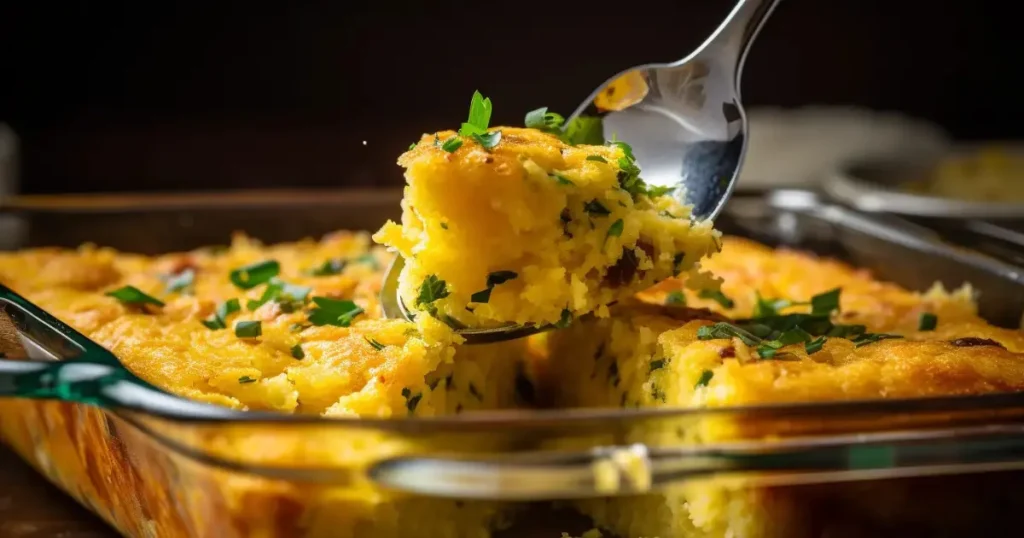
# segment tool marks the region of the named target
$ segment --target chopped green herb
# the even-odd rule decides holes
[[[839,311],[840,288],[837,288],[814,296],[811,300],[812,314],[823,315],[829,315],[834,311]]]
[[[676,290],[669,293],[665,296],[664,304],[669,305],[686,305],[686,298],[684,293],[680,290]]]
[[[463,144],[462,140],[456,137],[452,137],[445,141],[441,146],[443,150],[449,153],[452,153],[459,149]]]
[[[777,341],[764,341],[756,347],[756,352],[760,358],[767,359],[773,358],[778,351],[783,345]]]
[[[593,116],[579,116],[567,124],[564,131],[561,136],[564,142],[571,145],[578,145],[582,144],[591,145],[600,145],[604,143],[604,136],[603,123],[601,118]]]
[[[445,230],[448,230],[449,228],[447,223],[443,222],[441,224],[440,222],[440,227]]]
[[[295,307],[294,303],[304,303],[313,288],[306,286],[293,285],[284,282],[275,276],[269,280],[263,293],[258,300],[251,300],[247,302],[247,307],[250,311],[258,308],[269,301],[274,301],[280,304],[286,312],[290,311],[294,311]]]
[[[324,297],[313,297],[312,300],[315,306],[310,312],[308,316],[308,321],[316,326],[333,325],[331,326],[349,327],[353,319],[364,312],[364,309],[360,307],[350,300],[337,300]]]
[[[796,327],[792,329],[784,332],[776,339],[784,345],[790,345],[807,342],[813,339],[813,336],[806,331],[799,327]]]
[[[624,228],[624,223],[622,219],[617,219],[609,228],[607,233],[607,237],[620,237]]]
[[[460,136],[471,136],[484,134],[489,125],[492,112],[492,101],[488,98],[484,98],[479,91],[475,91],[472,97],[469,114],[467,122],[463,123],[459,131]]]
[[[826,336],[848,338],[854,338],[863,334],[866,332],[866,326],[862,325],[835,325],[827,331]]]
[[[657,359],[649,363],[649,373],[650,373],[663,368],[666,364],[666,359]]]
[[[473,396],[480,401],[483,401],[483,395],[481,394],[473,383],[469,383],[468,388],[469,393]]]
[[[492,289],[490,288],[486,288],[483,290],[479,291],[472,294],[470,298],[471,302],[480,303],[488,303]]]
[[[542,107],[531,111],[526,114],[524,124],[527,128],[531,128],[549,132],[557,133],[564,123],[564,118],[559,114],[548,111],[547,107]]]
[[[201,322],[205,327],[211,330],[217,330],[226,328],[226,325],[214,316],[210,316],[212,317],[204,319]]]
[[[860,336],[854,339],[853,342],[857,348],[883,340],[892,339],[898,339],[903,338],[902,336],[893,334],[877,333],[868,333]]]
[[[598,162],[607,164],[608,162],[603,156],[597,155],[588,155],[585,160],[590,161]]]
[[[105,293],[105,295],[113,298],[126,305],[143,305],[150,304],[160,307],[164,307],[165,303],[145,293],[133,286],[125,286],[118,289]]]
[[[519,276],[517,272],[505,270],[503,271],[490,272],[487,278],[487,286],[491,287],[502,284]]]
[[[233,298],[218,305],[214,314],[201,322],[208,328],[214,330],[225,329],[227,326],[227,318],[232,314],[240,311],[240,303],[237,298]]]
[[[194,281],[196,273],[193,269],[186,269],[179,273],[170,277],[166,283],[168,293],[192,293],[194,286]]]
[[[411,143],[408,149],[409,150],[411,151],[412,150],[417,146],[417,142]]]
[[[301,346],[301,343],[298,343],[292,346],[290,350],[292,357],[299,360],[304,359],[305,355],[304,351]]]
[[[240,321],[235,324],[234,330],[237,337],[242,338],[255,338],[262,335],[262,330],[261,321]]]
[[[919,317],[919,322],[918,331],[932,331],[936,329],[938,320],[937,316],[934,314],[926,312],[922,312]]]
[[[409,388],[403,388],[402,392],[402,396],[406,398],[406,406],[409,413],[413,413],[418,405],[422,397],[422,393],[418,393],[413,396]]]
[[[606,216],[612,214],[602,203],[595,199],[584,204],[584,210],[588,213],[592,215],[601,216]]]
[[[760,318],[780,315],[778,311],[791,306],[809,304],[805,303],[794,302],[787,299],[766,299],[761,296],[760,293],[756,293],[756,301],[753,312],[753,318]]]
[[[449,293],[447,289],[445,281],[437,278],[437,275],[428,275],[420,287],[417,299],[417,305],[428,305],[438,300],[448,297]]]
[[[571,186],[575,184],[563,175],[559,173],[555,172],[550,174],[550,177],[554,178],[556,182],[560,185],[567,186]]]
[[[382,351],[384,349],[385,345],[379,342],[372,338],[364,336],[364,338],[372,347],[378,351]]]
[[[278,262],[274,260],[265,260],[233,270],[230,274],[230,279],[234,285],[239,288],[248,290],[267,282],[279,274],[280,266]]]
[[[712,379],[714,374],[711,370],[704,370],[695,385],[695,388],[706,387]]]
[[[648,186],[647,191],[647,196],[653,198],[664,196],[670,194],[676,190],[676,187],[672,186]]]
[[[496,131],[472,135],[473,139],[486,149],[490,150],[497,146],[500,142],[502,135],[501,131]]]
[[[814,354],[822,349],[825,342],[826,342],[827,338],[826,336],[821,336],[817,338],[812,340],[805,343],[805,350],[808,355]]]
[[[249,376],[243,376],[238,379],[239,384],[246,384],[253,383],[257,381],[256,379]]]
[[[435,133],[434,136],[433,145],[436,147],[440,146],[441,144],[440,140],[439,135]]]
[[[699,340],[730,339],[734,337],[738,338],[745,344],[749,346],[754,346],[761,343],[761,339],[741,328],[726,322],[720,322],[709,326],[703,326],[698,329],[697,335]]]
[[[342,259],[330,259],[323,262],[321,265],[311,269],[306,270],[305,273],[311,276],[328,276],[341,274],[347,265],[347,261]]]
[[[568,309],[562,309],[560,320],[555,324],[555,328],[565,328],[569,326],[572,322],[572,312]]]
[[[674,272],[678,275],[681,266],[685,258],[685,253],[677,253],[673,258],[673,268]]]
[[[729,309],[733,308],[735,305],[734,301],[719,290],[702,290],[699,294],[699,298],[714,300],[724,308]]]

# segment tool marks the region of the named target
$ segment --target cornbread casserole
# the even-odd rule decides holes
[[[692,220],[689,208],[668,195],[672,190],[646,186],[628,145],[621,143],[601,145],[569,144],[554,135],[535,129],[496,127],[488,131],[486,118],[481,124],[487,137],[459,137],[452,130],[424,136],[398,160],[405,169],[407,185],[403,202],[403,224],[389,223],[373,238],[396,249],[405,259],[399,291],[408,308],[427,308],[450,323],[478,327],[510,323],[546,325],[567,323],[570,319],[594,312],[607,316],[607,304],[625,298],[666,278],[694,268],[698,260],[717,249],[718,234],[709,223]],[[433,288],[443,292],[434,298]]]
[[[705,267],[724,280],[722,302],[704,300],[672,281],[642,295],[643,302],[615,307],[608,319],[585,320],[549,336],[543,387],[554,407],[647,407],[670,406],[713,408],[781,403],[961,395],[1024,390],[1024,334],[990,326],[975,314],[969,289],[951,295],[938,288],[922,295],[871,279],[869,275],[839,263],[793,252],[775,251],[741,239],[727,238],[723,251],[705,262]],[[697,481],[673,487],[654,495],[577,502],[577,506],[600,526],[624,536],[737,537],[811,537],[840,531],[842,536],[888,536],[897,529],[914,528],[921,533],[974,531],[988,523],[980,510],[962,506],[990,479],[971,477],[919,483],[883,483],[778,489],[743,487],[742,483]],[[711,443],[779,435],[740,421],[724,419],[650,429],[638,427],[629,441],[674,445]],[[922,509],[908,504],[883,508],[870,500],[907,498],[926,500],[933,506],[950,506],[948,518],[923,517]],[[799,321],[799,328],[768,336],[765,327],[780,328]],[[823,507],[829,502],[843,502],[843,511]],[[721,314],[752,320],[735,324]],[[814,307],[818,318],[806,313]]]

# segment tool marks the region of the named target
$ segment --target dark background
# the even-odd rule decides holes
[[[390,2],[384,1],[256,2],[22,2],[0,8],[0,120],[10,123],[22,138],[22,191],[32,193],[296,186],[395,185],[402,181],[394,159],[422,132],[455,126],[464,119],[473,89],[493,98],[497,123],[521,123],[524,111],[543,105],[567,112],[599,83],[622,68],[645,62],[678,59],[695,47],[731,8],[732,1],[697,0],[610,2]],[[1013,3],[994,1],[783,0],[749,56],[743,89],[746,105],[850,104],[899,111],[936,121],[962,139],[1021,137],[1020,19],[1011,13]]]

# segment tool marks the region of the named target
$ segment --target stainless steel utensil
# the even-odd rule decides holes
[[[602,117],[605,137],[629,141],[638,162],[643,165],[643,178],[649,185],[680,186],[675,191],[684,203],[693,207],[693,216],[702,219],[715,219],[732,192],[746,151],[748,124],[741,102],[739,85],[745,58],[759,30],[779,0],[740,0],[723,22],[707,40],[686,58],[669,64],[646,64],[623,71],[600,86],[577,108],[565,125],[584,114]],[[386,317],[410,319],[410,311],[403,305],[398,293],[398,280],[405,261],[399,256],[389,269],[382,288],[381,303]],[[486,343],[522,337],[550,328],[511,324],[490,329],[464,329],[459,331],[469,344]]]

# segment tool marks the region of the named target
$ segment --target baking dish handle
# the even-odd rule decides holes
[[[649,449],[643,445],[601,448],[585,453],[541,453],[483,458],[398,457],[381,462],[369,469],[370,478],[383,487],[415,494],[455,498],[532,501],[645,494],[666,486],[695,479],[734,478],[744,485],[774,486],[1019,469],[1024,469],[1024,424],[942,430],[873,434],[839,437],[792,439],[769,444],[757,443],[697,447]]]

